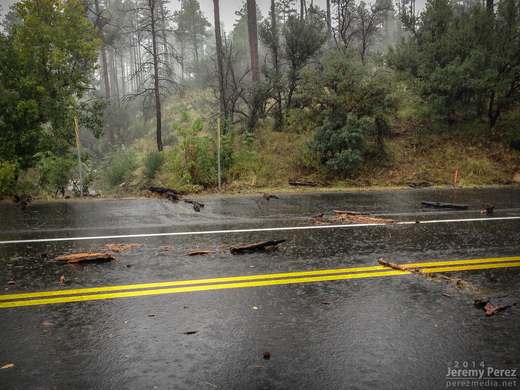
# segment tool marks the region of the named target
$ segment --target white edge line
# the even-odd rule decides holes
[[[454,219],[436,220],[413,221],[395,222],[394,225],[418,224],[436,223],[459,222],[470,222],[481,221],[483,222],[501,220],[511,220],[520,219],[520,216],[514,216],[510,217],[497,217],[489,218],[485,217],[481,218]]]
[[[246,229],[226,230],[204,231],[178,232],[162,233],[140,234],[102,236],[84,237],[69,237],[42,239],[14,240],[0,241],[0,245],[5,244],[20,244],[44,242],[74,241],[85,240],[96,240],[111,239],[134,238],[170,236],[198,235],[238,233],[254,232],[277,231],[302,230],[313,229],[342,228],[364,227],[373,226],[388,226],[388,225],[376,223],[368,223],[364,224],[334,225],[301,226],[299,227],[285,227]],[[520,219],[520,216],[518,217],[475,218],[465,219],[431,220],[421,221],[413,221],[395,222],[391,225],[429,224],[434,223],[465,222],[507,220],[511,220]]]
[[[374,224],[340,225],[327,225],[313,226],[291,227],[266,228],[248,229],[225,230],[207,231],[176,232],[164,233],[139,234],[123,235],[102,236],[86,237],[70,237],[62,238],[40,239],[20,240],[0,241],[0,244],[32,243],[42,242],[88,240],[131,238],[151,237],[170,236],[197,235],[215,234],[238,233],[252,232],[275,231],[300,230],[322,228],[337,228],[365,226],[381,226],[381,224]]]

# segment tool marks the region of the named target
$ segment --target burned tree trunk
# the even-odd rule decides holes
[[[317,186],[317,184],[313,182],[299,181],[290,181],[289,183],[290,185],[299,186],[313,186],[311,187]]]
[[[178,201],[180,193],[176,190],[163,187],[151,186],[142,187],[154,193],[156,193],[165,197],[173,201]]]
[[[415,183],[417,182],[407,183],[408,186],[413,188],[430,187],[431,185],[431,184],[427,182],[423,182]]]
[[[469,206],[464,204],[445,203],[441,202],[437,202],[421,201],[422,208],[423,207],[444,208],[455,209],[464,210],[469,208]]]
[[[273,240],[271,241],[264,241],[253,244],[244,244],[237,246],[230,246],[230,251],[235,254],[238,253],[248,252],[253,251],[260,251],[265,249],[268,247],[275,246],[286,241],[287,240]]]
[[[19,208],[24,209],[26,209],[32,201],[33,199],[31,195],[26,193],[22,194],[17,194],[13,196],[13,202],[17,204]]]

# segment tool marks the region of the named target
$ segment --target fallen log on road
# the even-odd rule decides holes
[[[290,185],[299,186],[310,186],[312,187],[317,186],[317,183],[312,182],[300,181],[290,181],[289,183]]]
[[[436,281],[441,281],[449,283],[453,285],[456,289],[461,290],[469,291],[473,289],[471,285],[459,278],[455,279],[438,273],[433,272],[423,273],[421,269],[414,267],[415,268],[408,267],[405,265],[400,265],[395,263],[387,262],[381,258],[378,259],[378,263],[384,266],[392,268],[398,270],[409,272],[417,276],[425,277],[429,280]]]
[[[431,184],[427,182],[422,182],[418,183],[412,182],[407,184],[408,186],[413,188],[430,187],[431,185]]]
[[[187,199],[184,200],[185,203],[189,203],[193,205],[193,207],[196,212],[200,212],[201,209],[204,208],[204,204],[199,202]]]
[[[235,254],[238,253],[248,252],[253,251],[260,251],[265,249],[268,247],[275,246],[286,241],[285,238],[284,240],[280,240],[264,241],[253,244],[244,244],[237,246],[230,246],[230,251]]]
[[[469,208],[469,206],[464,204],[460,204],[448,203],[439,202],[421,201],[422,208],[423,207],[444,208],[457,209],[464,210]]]
[[[152,186],[145,186],[144,189],[146,189],[152,192],[152,193],[156,193],[165,197],[173,201],[178,201],[179,199],[180,194],[177,190],[164,187]]]
[[[333,209],[334,213],[338,214],[355,215],[369,215],[372,214],[368,212],[364,213],[352,211],[346,211],[334,210]]]
[[[165,195],[166,193],[170,193],[170,192],[175,194],[180,195],[180,194],[177,190],[164,187],[154,186],[145,186],[145,188],[152,192],[157,193],[161,195]]]
[[[33,200],[32,196],[30,194],[24,193],[22,194],[15,194],[13,197],[13,202],[17,204],[20,209],[26,209]]]
[[[88,252],[86,253],[81,253],[66,255],[58,256],[53,260],[60,261],[65,261],[68,263],[73,263],[93,261],[110,261],[116,259],[113,255],[106,253],[94,253]]]
[[[346,214],[342,214],[335,218],[330,218],[326,221],[331,222],[340,222],[354,224],[384,224],[391,225],[395,223],[395,221],[390,219],[386,219],[378,218],[374,217],[360,216]]]
[[[407,271],[404,266],[394,263],[388,262],[384,260],[381,258],[382,259],[378,259],[378,262],[385,267],[389,267],[395,269],[403,271]]]
[[[196,250],[198,251],[193,251],[186,254],[188,256],[205,255],[209,254],[216,253],[215,251],[207,250]]]

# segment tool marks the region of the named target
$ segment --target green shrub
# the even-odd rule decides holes
[[[104,183],[109,187],[119,185],[129,179],[130,174],[136,167],[136,151],[132,148],[114,152],[108,155],[103,162],[102,166]]]
[[[0,161],[0,200],[15,194],[17,190],[17,176],[19,169],[19,164],[16,162],[8,162]]]
[[[169,185],[180,191],[187,192],[195,191],[201,188],[216,185],[218,180],[217,168],[217,146],[215,140],[207,136],[202,136],[203,127],[202,118],[197,118],[193,123],[187,113],[183,111],[183,125],[175,124],[172,126],[180,135],[181,139],[180,143],[174,148],[168,159],[167,168],[170,170],[172,177]]]
[[[149,131],[144,120],[143,119],[139,119],[134,122],[133,122],[129,128],[130,137],[128,138],[133,139],[140,139],[146,137]]]
[[[233,180],[238,180],[243,179],[249,181],[251,180],[251,177],[256,176],[259,172],[261,168],[261,159],[256,151],[240,150],[234,153],[233,164],[228,167],[224,172],[225,176]]]
[[[74,169],[77,168],[77,158],[72,153],[61,156],[53,154],[53,153],[49,151],[47,152],[39,153],[36,155],[40,161],[38,168],[39,176],[39,184],[42,189],[47,190],[54,194],[55,196],[60,192],[64,194],[65,190],[76,175],[74,173]]]
[[[343,170],[347,172],[353,171],[359,163],[363,162],[365,154],[368,149],[366,141],[370,129],[373,125],[373,121],[367,118],[356,119],[355,115],[349,113],[344,121],[341,116],[325,119],[323,125],[317,129],[312,140],[309,145],[310,151],[316,153],[326,165],[336,170]]]
[[[155,151],[147,154],[144,160],[144,168],[143,173],[146,178],[150,180],[155,178],[156,173],[160,170],[165,160],[165,156],[163,152]]]
[[[62,156],[56,155],[49,151],[36,154],[40,161],[38,168],[38,174],[39,176],[38,183],[41,189],[51,192],[55,197],[59,193],[64,194],[68,186],[72,184],[72,191],[76,196],[80,196],[80,179],[77,155],[75,151],[69,153]],[[82,153],[82,170],[83,192],[88,193],[89,187],[94,178],[94,174],[87,164],[90,158],[89,153]]]

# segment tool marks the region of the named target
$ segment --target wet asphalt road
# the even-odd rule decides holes
[[[516,371],[520,369],[520,304],[489,317],[473,303],[474,296],[503,290],[520,298],[520,267],[450,272],[451,278],[461,278],[478,291],[457,291],[452,285],[411,275],[402,275],[195,291],[15,307],[0,308],[0,389],[448,389],[520,389]],[[428,189],[396,191],[280,195],[280,199],[265,200],[261,195],[196,198],[206,206],[196,214],[191,204],[157,199],[140,199],[34,202],[25,212],[8,203],[0,203],[0,277],[3,295],[116,286],[378,266],[378,258],[401,264],[520,256],[520,187],[488,189]],[[364,212],[413,224],[308,229],[311,216],[322,213],[331,218],[334,209]],[[116,254],[113,262],[90,264],[61,264],[52,259],[63,254],[105,249],[104,244],[133,243],[141,245]],[[286,239],[279,250],[239,255],[229,254],[228,246],[274,239]],[[421,209],[421,200],[469,204],[467,211],[428,211]],[[479,381],[469,381],[465,367],[485,370]],[[480,213],[488,202],[496,207],[491,219]],[[185,256],[193,250],[213,250],[213,255]],[[302,227],[306,229],[276,230],[281,227]],[[62,275],[66,284],[58,284]],[[424,223],[441,220],[453,222]]]

